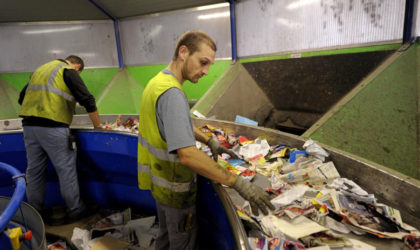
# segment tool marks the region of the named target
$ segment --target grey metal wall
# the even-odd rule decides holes
[[[118,58],[116,48],[116,42],[113,25],[113,21],[96,21],[82,22],[74,21],[72,22],[50,22],[28,23],[0,23],[0,48],[1,52],[0,61],[0,73],[19,72],[31,72],[38,66],[43,63],[52,59],[65,57],[70,54],[76,54],[83,58],[87,68],[110,67],[118,67]]]
[[[129,65],[154,64],[167,63],[171,60],[176,43],[179,36],[186,31],[190,29],[200,29],[208,33],[216,42],[218,49],[216,54],[216,58],[231,58],[231,42],[229,4],[224,4],[220,7],[208,9],[202,8],[195,8],[178,11],[168,12],[152,15],[142,16],[134,18],[124,19],[120,22],[120,30],[123,52],[124,64]]]
[[[369,43],[379,43],[402,39],[404,19],[405,0],[285,0],[242,0],[237,3],[236,16],[238,43],[238,56],[241,57],[297,51],[339,46],[347,47],[358,46]]]

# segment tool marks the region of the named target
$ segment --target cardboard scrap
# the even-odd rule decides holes
[[[106,235],[103,237],[97,242],[92,246],[90,250],[122,250],[129,246],[129,243],[118,239],[108,235]]]

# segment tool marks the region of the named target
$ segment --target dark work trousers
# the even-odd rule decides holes
[[[23,126],[24,137],[28,166],[26,172],[27,185],[26,190],[27,197],[30,204],[40,211],[43,207],[46,188],[46,170],[47,160],[50,159],[56,171],[58,176],[61,194],[67,206],[69,215],[78,214],[86,207],[80,198],[78,179],[76,169],[76,150],[70,150],[69,145],[69,139],[70,129],[63,127],[51,127]]]
[[[189,208],[180,209],[167,206],[160,203],[156,201],[158,220],[159,218],[159,230],[158,235],[156,241],[156,250],[162,250],[166,249],[173,250],[196,250],[197,228],[196,205]]]

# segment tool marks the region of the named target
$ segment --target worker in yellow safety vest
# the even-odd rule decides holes
[[[208,74],[210,65],[214,63],[216,50],[216,46],[213,40],[205,33],[201,31],[187,31],[178,40],[172,60],[167,67],[150,80],[142,95],[139,122],[138,153],[138,182],[140,189],[151,191],[156,203],[159,222],[159,231],[156,243],[156,249],[192,249],[196,248],[197,225],[195,201],[197,192],[196,173],[212,180],[233,188],[243,197],[250,202],[254,214],[258,214],[258,209],[267,214],[267,208],[274,209],[269,196],[263,189],[226,170],[196,147],[196,140],[206,143],[210,148],[215,156],[222,153],[227,153],[234,157],[235,153],[220,145],[216,138],[209,138],[197,128],[193,127],[188,104],[183,88],[183,83],[187,80],[196,84],[200,78]]]
[[[32,74],[29,82],[20,93],[19,102],[22,106],[19,114],[22,118],[25,146],[28,165],[26,171],[27,188],[26,193],[28,202],[40,212],[47,224],[57,225],[74,221],[87,215],[89,211],[80,197],[76,166],[76,154],[75,145],[69,129],[74,114],[76,102],[85,107],[95,128],[100,128],[100,120],[94,97],[90,93],[79,75],[84,67],[84,62],[80,57],[72,55],[64,59],[57,59],[44,64],[36,69]],[[60,190],[67,207],[67,218],[61,217],[55,217],[56,221],[51,221],[51,209],[44,206],[45,191],[46,167],[48,158],[50,159],[58,175]]]

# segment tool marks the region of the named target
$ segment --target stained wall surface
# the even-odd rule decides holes
[[[307,1],[285,0],[281,1],[265,0],[244,0],[237,3],[236,13],[238,52],[238,57],[254,57],[258,55],[263,55],[306,50],[316,50],[324,48],[341,47],[353,47],[371,43],[388,43],[393,40],[402,40],[404,22],[405,0],[385,0],[353,1],[343,0],[327,1],[323,0]]]
[[[112,21],[73,21],[71,22],[58,22],[0,23],[0,48],[2,55],[0,58],[0,73],[32,72],[43,63],[55,59],[64,58],[72,54],[80,56],[84,60],[86,68],[95,68],[118,67],[118,60],[116,48],[116,41]]]
[[[124,60],[126,65],[130,66],[135,65],[168,64],[172,58],[178,38],[182,34],[187,30],[198,29],[205,31],[215,42],[217,46],[216,59],[231,58],[231,39],[229,6],[227,5],[215,8],[195,8],[177,11],[160,13],[155,15],[149,15],[132,18],[124,19],[120,22],[120,28]]]

